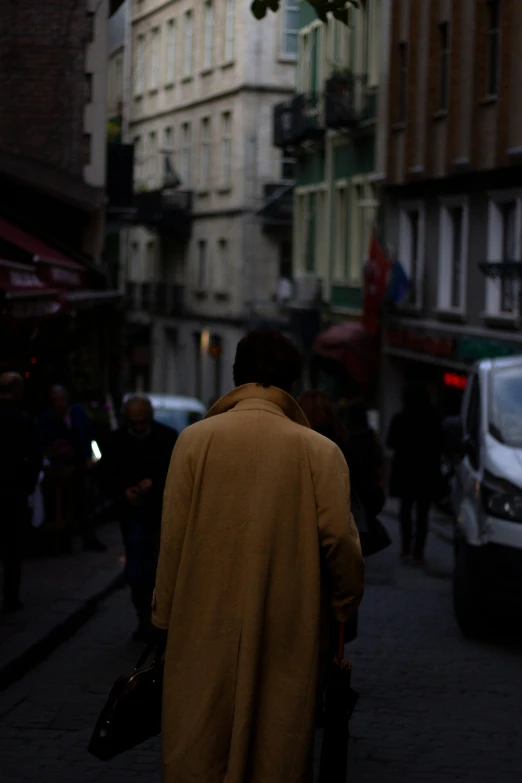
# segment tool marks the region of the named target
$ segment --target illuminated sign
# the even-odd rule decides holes
[[[444,385],[453,388],[460,390],[465,390],[467,383],[467,376],[455,373],[449,372],[444,374],[443,379]]]

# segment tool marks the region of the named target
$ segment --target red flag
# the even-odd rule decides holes
[[[378,334],[379,320],[379,309],[385,297],[386,293],[391,263],[373,234],[370,243],[369,256],[364,275],[364,298],[362,324],[369,335],[374,335]]]

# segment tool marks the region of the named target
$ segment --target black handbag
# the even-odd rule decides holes
[[[164,668],[164,663],[161,657],[164,644],[149,644],[142,654],[133,672],[129,675],[120,676],[112,688],[106,704],[102,710],[95,727],[87,751],[102,761],[111,759],[160,733],[161,727],[162,692]],[[154,651],[152,663],[145,668],[142,667]]]

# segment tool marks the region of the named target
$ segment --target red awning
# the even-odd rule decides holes
[[[376,338],[368,334],[358,322],[344,322],[333,326],[317,336],[313,346],[313,351],[316,356],[331,360],[340,363],[358,384],[365,387],[375,369],[378,356],[378,346]]]
[[[62,265],[75,270],[83,270],[83,266],[79,263],[69,258],[60,252],[55,250],[40,240],[27,233],[18,227],[0,217],[0,238],[20,248],[30,254],[35,262],[39,260],[50,262],[58,262]]]

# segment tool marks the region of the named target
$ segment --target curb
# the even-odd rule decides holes
[[[50,655],[57,647],[70,638],[94,615],[100,603],[121,586],[121,572],[116,573],[111,569],[110,581],[104,580],[104,585],[100,586],[101,577],[90,580],[91,590],[85,587],[76,592],[71,599],[63,599],[54,604],[41,618],[37,623],[37,631],[32,627],[21,633],[19,639],[15,639],[8,660],[0,665],[0,692],[5,690],[23,677],[34,667]]]

